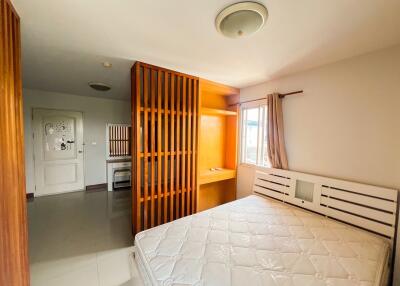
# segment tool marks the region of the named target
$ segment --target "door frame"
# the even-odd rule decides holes
[[[32,142],[31,146],[33,169],[34,193],[34,197],[38,197],[45,196],[61,194],[66,193],[71,193],[75,192],[84,191],[86,187],[85,165],[86,157],[85,142],[84,138],[85,122],[85,112],[78,110],[64,109],[44,107],[37,106],[33,106],[30,111],[31,115],[30,121],[31,121]],[[82,164],[82,176],[83,184],[82,189],[76,190],[56,192],[51,194],[38,194],[37,189],[36,175],[35,150],[35,140],[34,136],[35,131],[34,118],[34,110],[46,110],[51,111],[72,112],[76,112],[82,114],[82,149],[83,153]]]

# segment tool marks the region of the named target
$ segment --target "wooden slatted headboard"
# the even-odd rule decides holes
[[[384,236],[393,240],[396,233],[396,221],[398,194],[397,190],[356,183],[296,172],[277,169],[266,169],[264,172],[256,171],[253,188],[254,192],[313,211],[334,219],[359,227]]]

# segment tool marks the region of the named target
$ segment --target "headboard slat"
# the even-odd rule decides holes
[[[389,226],[370,220],[350,214],[331,208],[327,208],[326,215],[329,217],[337,219],[341,221],[361,228],[366,229],[371,231],[385,236],[389,238],[393,238],[395,231],[394,227]]]
[[[324,181],[323,185],[328,187],[346,190],[364,195],[367,195],[379,198],[393,201],[397,201],[397,191],[381,187],[356,183],[352,182],[344,181],[336,179],[326,178]]]
[[[393,240],[395,235],[396,223],[398,194],[397,190],[362,184],[308,174],[278,169],[267,168],[262,172],[257,170],[255,176],[253,190],[256,193],[268,196],[321,214],[364,229],[380,234]],[[309,195],[304,196],[304,192],[311,193],[311,201]],[[297,186],[298,180],[302,183]]]
[[[284,193],[280,193],[280,192],[273,191],[269,189],[264,188],[257,185],[256,186],[255,184],[254,189],[255,192],[263,194],[281,201],[284,201]]]
[[[365,217],[391,225],[394,225],[395,221],[393,214],[387,213],[366,207],[364,207],[354,204],[334,199],[326,197],[321,197],[321,204],[351,213],[361,216]]]
[[[396,213],[396,206],[393,202],[385,200],[377,200],[376,198],[372,198],[367,196],[354,193],[346,192],[335,189],[328,188],[324,187],[322,187],[322,195],[330,196],[331,197],[340,198],[347,201],[351,201],[368,206],[372,206],[372,204],[375,208],[394,213],[395,211]]]

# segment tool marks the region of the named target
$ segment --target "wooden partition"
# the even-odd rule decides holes
[[[199,79],[195,77],[143,63],[137,62],[132,69],[132,131],[133,135],[132,154],[132,164],[133,220],[133,232],[136,233],[140,231],[196,212],[197,166],[198,101]]]
[[[16,12],[8,0],[0,0],[0,285],[21,286],[29,286],[29,276],[27,234],[26,209],[23,143],[23,121],[21,71],[20,20]]]

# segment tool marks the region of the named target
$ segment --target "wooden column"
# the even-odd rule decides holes
[[[23,119],[21,73],[20,18],[8,0],[0,0],[0,285],[24,286],[29,285],[29,273],[27,239],[25,184],[24,160],[23,145]]]
[[[194,213],[197,184],[197,147],[198,83],[198,78],[162,68],[138,62],[132,67],[132,130],[134,139],[132,146],[132,175],[134,182],[132,186],[133,200],[133,232],[136,233],[142,230]]]

